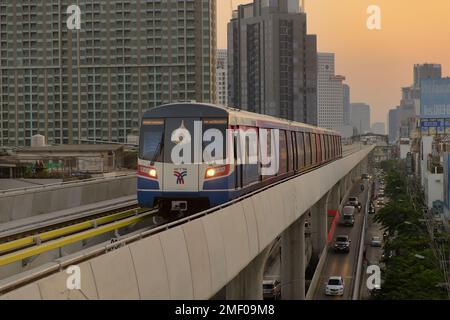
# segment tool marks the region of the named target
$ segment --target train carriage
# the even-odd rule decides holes
[[[165,212],[180,212],[191,213],[219,205],[253,191],[294,175],[300,174],[319,166],[342,157],[341,136],[336,132],[286,120],[215,105],[194,103],[174,103],[151,109],[143,115],[140,132],[140,141],[138,165],[138,203],[144,207],[160,207]],[[269,168],[275,165],[275,172],[270,172]],[[209,150],[213,158],[205,156]],[[216,148],[211,149],[211,144],[215,144]],[[269,156],[271,161],[267,162]]]

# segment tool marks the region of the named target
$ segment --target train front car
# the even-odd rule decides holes
[[[141,207],[158,207],[165,213],[191,214],[217,205],[228,201],[231,197],[230,193],[234,187],[233,166],[227,165],[225,160],[226,154],[226,130],[228,126],[228,111],[224,108],[203,104],[181,103],[160,106],[145,113],[143,117],[141,127],[138,166],[138,202]]]

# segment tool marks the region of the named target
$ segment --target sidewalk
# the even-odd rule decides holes
[[[383,252],[382,247],[371,247],[371,240],[373,236],[379,236],[383,240],[383,232],[380,224],[373,221],[374,215],[369,215],[368,222],[368,228],[366,232],[365,243],[365,255],[363,263],[363,275],[361,284],[360,295],[360,300],[367,300],[371,298],[371,296],[366,284],[368,276],[369,276],[366,272],[368,265],[380,265],[380,260]],[[377,207],[376,211],[380,210]]]

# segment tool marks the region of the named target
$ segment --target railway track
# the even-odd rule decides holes
[[[56,221],[45,221],[28,225],[15,229],[7,230],[3,232],[0,232],[0,254],[2,253],[1,246],[2,244],[26,237],[35,235],[40,233],[57,229],[64,227],[99,218],[106,217],[113,214],[138,209],[137,203],[120,206],[110,209],[105,209],[93,210],[93,212],[79,216],[77,215],[73,216],[69,216],[62,220]]]
[[[31,227],[26,230],[4,236],[0,236],[0,266],[2,266],[34,256],[47,251],[63,247],[63,246],[85,240],[89,238],[132,225],[144,220],[158,212],[158,209],[147,209],[141,208],[136,205],[132,205],[122,208],[94,213],[90,215],[63,222],[45,225],[45,226],[40,225],[35,228]]]

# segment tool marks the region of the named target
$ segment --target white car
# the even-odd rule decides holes
[[[381,237],[377,236],[373,236],[371,240],[371,246],[374,247],[381,247],[382,245],[382,241]]]
[[[341,296],[344,294],[344,281],[342,277],[340,276],[333,276],[329,277],[327,284],[326,282],[325,293],[326,295]]]

